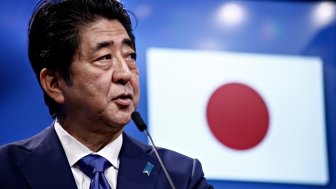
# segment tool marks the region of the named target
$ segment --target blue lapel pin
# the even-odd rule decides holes
[[[147,163],[143,171],[143,173],[145,173],[149,176],[151,173],[153,169],[154,165],[148,162]]]

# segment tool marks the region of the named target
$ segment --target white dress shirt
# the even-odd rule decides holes
[[[105,158],[113,165],[106,169],[104,173],[107,180],[112,189],[116,189],[117,184],[117,180],[118,170],[113,167],[119,168],[119,154],[122,144],[123,139],[122,134],[113,141],[104,147],[104,148],[97,152],[92,151],[73,137],[69,133],[63,129],[56,119],[54,127],[62,145],[64,150],[73,174],[75,179],[76,184],[78,189],[89,189],[91,179],[83,173],[75,163],[79,160],[85,156],[89,154],[97,154]]]

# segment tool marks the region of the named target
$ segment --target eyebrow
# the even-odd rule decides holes
[[[130,39],[126,38],[122,40],[122,44],[125,44],[129,46],[134,50],[135,50],[134,42]]]
[[[94,48],[93,47],[92,52],[96,52],[104,48],[106,48],[112,46],[114,43],[114,41],[101,41],[103,42],[98,42]],[[135,50],[133,41],[130,39],[126,38],[124,39],[123,39],[121,43],[127,45],[133,49],[134,50]]]
[[[103,42],[98,42],[92,50],[94,52],[96,52],[104,48],[112,46],[114,43],[114,41],[101,41]]]

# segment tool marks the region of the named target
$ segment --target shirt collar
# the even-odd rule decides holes
[[[89,154],[97,154],[107,159],[110,163],[116,167],[119,167],[119,155],[122,144],[123,138],[121,133],[115,140],[111,142],[99,151],[98,152],[94,152],[81,143],[67,132],[68,131],[64,130],[57,120],[56,120],[54,124],[54,127],[62,145],[66,155],[69,163],[71,167],[75,165],[76,162],[85,156]]]

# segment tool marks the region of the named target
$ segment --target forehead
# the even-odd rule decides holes
[[[107,41],[111,41],[115,44],[122,43],[122,41],[126,39],[130,39],[130,38],[126,30],[122,24],[117,20],[110,20],[102,18],[101,18],[96,20],[96,21],[85,26],[80,30],[80,47],[83,48],[91,48],[96,47],[97,43],[101,43]]]

